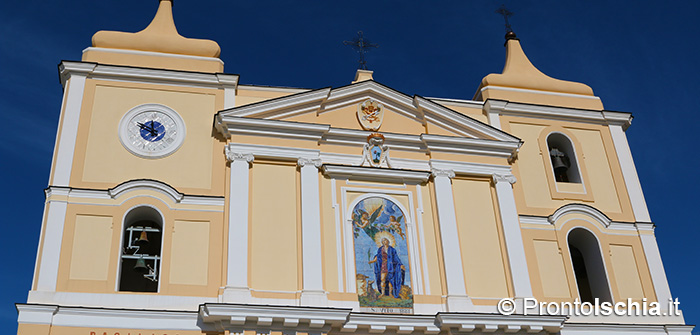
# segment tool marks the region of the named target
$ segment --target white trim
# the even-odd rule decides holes
[[[238,88],[243,90],[260,91],[272,92],[285,93],[289,93],[294,94],[312,91],[312,89],[300,88],[285,87],[269,86],[256,85],[246,84],[239,84]]]
[[[162,69],[144,68],[124,66],[99,64],[88,62],[83,62],[63,61],[59,66],[59,72],[62,85],[64,85],[67,78],[76,73],[83,73],[92,79],[117,81],[138,82],[167,85],[208,88],[223,89],[230,87],[232,83],[238,81],[238,75],[220,73],[214,74]]]
[[[330,128],[331,126],[308,123],[273,120],[259,119],[245,117],[231,116],[220,113],[215,117],[215,127],[228,138],[234,135],[253,135],[271,137],[313,140],[318,141]]]
[[[422,183],[427,181],[431,175],[428,172],[390,169],[347,166],[333,165],[323,165],[323,173],[334,178],[346,179],[347,178],[365,180],[391,181],[412,184]]]
[[[507,165],[496,165],[492,164],[476,163],[453,161],[430,159],[429,162],[431,169],[448,170],[452,170],[456,173],[472,175],[485,176],[489,177],[494,174],[511,174],[511,167]]]
[[[588,205],[574,203],[565,205],[559,208],[551,215],[547,219],[550,223],[555,224],[562,217],[568,214],[581,214],[586,215],[593,218],[604,228],[609,227],[612,221],[600,211]]]
[[[549,95],[565,97],[569,97],[594,100],[600,101],[600,98],[596,96],[585,95],[581,94],[569,93],[558,92],[528,89],[519,88],[507,87],[493,85],[489,85],[484,87],[479,90],[478,97],[480,97],[484,91],[488,89],[493,90],[507,91],[511,92],[530,93]]]
[[[15,304],[18,312],[18,324],[39,324],[48,325],[52,324],[53,317],[58,310],[58,306],[54,305],[45,305],[23,304]]]
[[[61,186],[67,186],[69,185],[73,162],[83,98],[87,76],[85,72],[95,68],[95,64],[80,64],[75,67],[74,73],[67,73],[63,75],[64,81],[70,79],[70,84],[65,90],[65,107],[62,111],[62,118],[61,129],[57,136],[60,136],[55,153],[55,164],[53,168],[53,174],[52,185]]]
[[[546,333],[559,334],[567,318],[566,316],[541,316],[507,315],[491,314],[439,313],[436,317],[436,324],[443,329],[447,329],[456,328],[463,332],[472,332],[477,330],[477,333],[482,332],[493,332],[502,328],[507,333],[514,333],[522,330],[528,333],[538,333],[544,330]]]
[[[514,291],[515,298],[528,298],[533,296],[527,260],[525,256],[524,244],[520,227],[519,218],[514,196],[512,185],[515,181],[514,175],[505,175],[493,174],[493,180],[495,185],[499,211],[510,269]]]
[[[488,108],[488,113],[497,113],[500,115],[505,115],[562,120],[591,123],[605,125],[620,125],[625,129],[630,125],[632,118],[631,113],[568,108],[564,107],[550,106],[512,102],[494,99],[488,99],[487,102],[501,102],[497,104],[490,104]]]
[[[186,310],[195,311],[200,304],[210,302],[217,302],[217,297],[175,296],[168,295],[121,292],[117,293],[94,293],[72,292],[52,292],[30,291],[28,295],[27,302],[31,304],[50,304],[76,306],[93,307],[129,308],[142,309]]]
[[[496,156],[506,158],[511,158],[517,153],[523,142],[517,141],[506,141],[483,139],[457,137],[437,135],[421,134],[420,137],[427,147],[430,152],[446,152],[468,154]]]
[[[247,117],[263,119],[277,119],[286,116],[303,113],[318,109],[321,103],[326,100],[331,90],[330,88],[325,88],[283,97],[277,99],[267,100],[222,111],[217,114],[224,118],[235,117]],[[294,109],[291,113],[289,109]]]
[[[636,221],[643,222],[651,222],[651,220],[637,172],[625,133],[620,125],[610,125],[610,131],[615,149],[622,172],[624,181],[626,186]]]
[[[439,104],[452,104],[460,106],[468,107],[477,108],[481,109],[485,102],[481,101],[468,100],[452,98],[427,97],[423,97],[426,99]]]
[[[112,199],[116,199],[124,194],[132,191],[145,190],[154,190],[169,196],[174,202],[179,203],[184,197],[184,195],[168,185],[154,180],[133,180],[121,184],[107,191],[107,192]]]
[[[320,150],[289,147],[272,146],[251,144],[247,144],[231,142],[227,146],[229,150],[243,154],[251,154],[255,157],[264,158],[281,159],[291,161],[296,161],[300,158],[311,159],[319,159]]]
[[[350,313],[350,309],[297,307],[293,306],[270,306],[223,304],[214,304],[208,303],[200,306],[199,315],[203,324],[219,330],[224,330],[233,328],[238,329],[243,327],[250,328],[259,328],[270,329],[274,321],[276,329],[297,331],[328,332],[332,326],[338,327],[345,323]]]

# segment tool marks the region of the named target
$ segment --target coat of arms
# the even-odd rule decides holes
[[[378,167],[385,163],[389,167],[391,167],[391,163],[388,156],[389,152],[389,147],[384,144],[384,135],[377,133],[371,133],[367,138],[367,142],[364,146],[363,151],[363,160],[362,164],[368,162],[370,166],[374,167]]]
[[[384,112],[384,106],[376,101],[371,99],[367,99],[362,103],[358,106],[358,111],[357,113],[358,119],[362,127],[366,130],[376,131],[380,128],[383,120]]]

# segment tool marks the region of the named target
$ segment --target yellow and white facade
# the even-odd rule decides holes
[[[183,38],[174,27],[170,0],[163,0],[150,27],[136,34],[99,31],[79,62],[63,61],[59,67],[64,93],[32,289],[25,304],[18,304],[18,334],[317,334],[446,334],[519,333],[560,334],[691,334],[681,314],[669,310],[670,292],[645,201],[625,134],[633,117],[628,113],[607,111],[588,85],[549,78],[531,65],[514,35],[508,36],[506,64],[503,73],[486,75],[472,100],[429,98],[405,95],[372,80],[372,71],[359,70],[349,86],[313,90],[240,85],[237,75],[225,74],[216,42]],[[365,233],[357,208],[370,199],[377,199],[400,215],[394,237],[405,242],[389,242],[398,250],[404,282],[411,306],[373,308],[360,301],[383,290],[372,288],[388,270],[374,268],[377,278],[360,274],[376,249],[360,259],[358,236]],[[526,302],[533,300],[558,303],[594,298],[610,302],[658,303],[666,316],[580,316],[567,313],[525,313]],[[501,315],[496,305],[506,297],[516,305],[513,315]],[[567,158],[565,177],[552,152],[555,146]],[[151,246],[139,252],[140,232],[145,232]],[[145,275],[131,275],[135,264],[145,260]],[[376,257],[387,260],[378,241]],[[388,221],[376,226],[389,231]]]

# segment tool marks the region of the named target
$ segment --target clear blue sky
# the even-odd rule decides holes
[[[607,109],[634,113],[635,119],[627,133],[651,214],[657,226],[656,234],[673,295],[679,297],[688,324],[700,321],[700,300],[697,238],[700,230],[695,216],[700,180],[692,167],[700,165],[697,150],[692,148],[697,132],[700,70],[698,66],[697,19],[700,1],[661,2],[657,1],[618,2],[612,1],[509,0],[504,2],[515,14],[510,21],[531,61],[543,72],[556,78],[587,83],[601,99]],[[213,39],[220,44],[226,72],[240,74],[242,83],[313,88],[347,85],[353,78],[358,55],[341,43],[360,31],[381,46],[367,54],[368,65],[377,81],[411,95],[471,99],[482,77],[502,70],[504,59],[503,20],[494,11],[503,1],[243,1],[176,0],[174,11],[177,27],[183,36]],[[0,185],[1,226],[0,243],[5,251],[0,263],[0,333],[15,332],[16,322],[15,302],[25,302],[33,272],[43,208],[62,95],[57,73],[59,60],[80,60],[82,50],[90,45],[92,34],[99,30],[139,31],[149,23],[157,7],[157,0],[87,1],[48,1],[28,0],[0,2]]]

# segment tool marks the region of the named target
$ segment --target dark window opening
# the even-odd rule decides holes
[[[607,276],[598,241],[594,235],[586,229],[580,228],[576,228],[569,233],[568,242],[570,254],[580,299],[583,302],[589,302],[593,303],[597,297],[600,302],[612,302]]]
[[[547,144],[550,158],[556,181],[558,182],[577,183],[581,183],[581,179],[573,145],[569,139],[564,135],[560,133],[552,133],[547,138]]]
[[[121,256],[121,271],[118,291],[147,292],[158,292],[159,272],[162,240],[161,219],[157,211],[149,207],[142,207],[132,210],[126,217]]]

